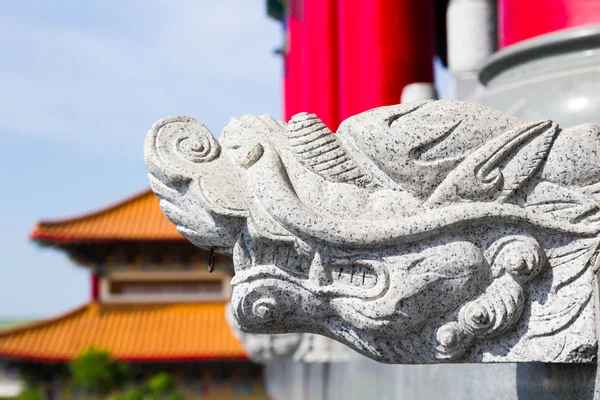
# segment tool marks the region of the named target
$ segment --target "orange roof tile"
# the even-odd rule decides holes
[[[59,243],[94,242],[111,241],[186,241],[177,231],[175,227],[164,215],[159,206],[159,201],[152,191],[148,190],[104,209],[78,217],[63,220],[51,221],[43,221],[37,224],[30,236],[31,239]]]
[[[248,359],[241,344],[232,334],[225,317],[225,303],[201,303],[162,305],[101,304],[91,303],[66,314],[52,319],[0,331],[0,357],[5,358],[61,362],[71,361],[91,346],[110,351],[112,358],[123,361],[176,361],[231,360]]]

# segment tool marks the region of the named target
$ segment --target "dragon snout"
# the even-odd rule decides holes
[[[304,324],[316,315],[322,314],[326,308],[320,296],[315,296],[303,288],[285,281],[269,278],[234,285],[231,304],[234,319],[241,330],[248,333],[281,333],[292,332],[298,327]]]
[[[282,320],[285,313],[286,304],[282,300],[277,288],[266,286],[244,290],[243,288],[235,287],[232,300],[233,315],[237,323],[242,330],[247,332],[254,331],[260,326],[270,326],[275,325]],[[244,292],[240,293],[240,288]]]

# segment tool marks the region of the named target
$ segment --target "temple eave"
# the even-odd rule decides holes
[[[52,221],[42,221],[37,223],[30,235],[29,239],[46,244],[68,244],[114,242],[142,243],[169,242],[185,242],[185,240],[170,221],[166,218],[160,209],[158,200],[151,191],[147,190],[111,206],[77,217]]]
[[[123,304],[101,304],[93,302],[58,317],[5,330],[0,332],[0,358],[17,360],[56,363],[69,362],[91,347],[109,350],[114,359],[126,362],[173,362],[196,361],[239,361],[249,359],[242,346],[233,335],[224,317],[226,303],[152,304],[133,305]]]

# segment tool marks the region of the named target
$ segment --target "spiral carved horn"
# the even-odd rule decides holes
[[[145,150],[145,159],[151,174],[165,178],[170,183],[188,180],[197,174],[198,164],[207,163],[217,158],[220,153],[220,146],[206,127],[199,121],[191,117],[177,116],[163,118],[153,125],[146,137]]]
[[[355,161],[347,153],[340,142],[326,125],[315,114],[301,113],[293,116],[288,125],[286,133],[293,153],[300,164],[329,181],[355,184],[359,186],[365,186],[371,183],[371,177],[364,173]]]

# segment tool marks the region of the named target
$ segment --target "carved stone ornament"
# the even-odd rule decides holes
[[[250,359],[259,363],[268,363],[274,361],[290,361],[308,363],[318,363],[348,361],[355,358],[356,353],[340,343],[324,336],[308,333],[263,334],[243,333],[233,319],[232,307],[227,307],[226,312],[226,318],[234,335],[243,345]]]
[[[151,184],[167,217],[177,225],[180,232],[196,245],[233,255],[234,262],[232,314],[242,331],[250,333],[315,333],[333,338],[378,361],[392,363],[487,362],[594,362],[596,353],[594,290],[600,230],[600,126],[584,125],[563,129],[551,121],[525,122],[480,105],[456,101],[424,101],[374,109],[346,119],[335,135],[314,115],[301,113],[287,124],[262,115],[232,119],[217,142],[204,125],[191,117],[168,117],[156,123],[146,137],[145,154]]]

